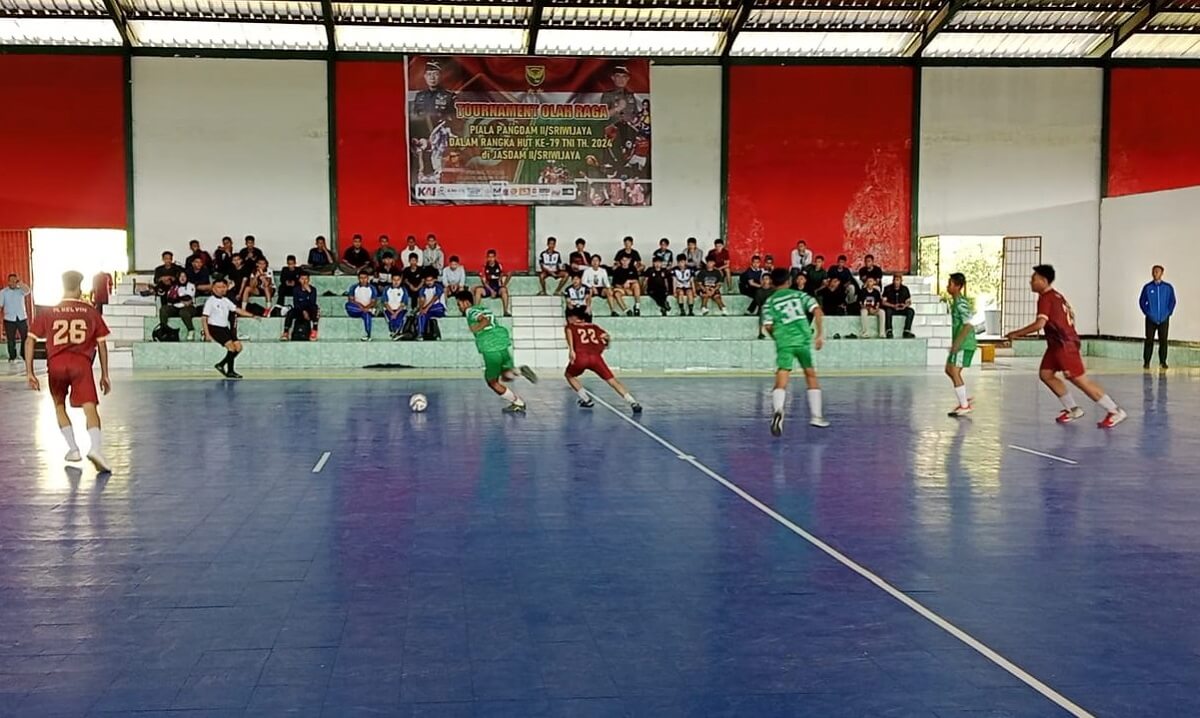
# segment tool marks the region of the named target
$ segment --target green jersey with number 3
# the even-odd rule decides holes
[[[951,301],[952,326],[952,342],[957,340],[964,326],[970,323],[974,315],[974,302],[961,294]],[[971,331],[967,337],[960,345],[960,350],[973,350],[977,348],[977,343],[975,332]]]
[[[810,294],[790,289],[778,289],[763,304],[763,325],[772,327],[772,335],[777,347],[809,347],[813,339],[813,331],[808,315],[818,306],[816,301]]]
[[[511,344],[510,334],[506,327],[499,324],[493,312],[483,306],[473,306],[467,310],[465,317],[469,326],[474,326],[484,319],[488,319],[488,325],[480,331],[474,333],[474,338],[477,349],[480,353],[493,353],[508,350]]]

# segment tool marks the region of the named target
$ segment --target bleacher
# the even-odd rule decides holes
[[[371,342],[362,342],[362,321],[345,316],[343,292],[355,281],[351,276],[315,276],[312,281],[319,291],[322,312],[318,342],[280,342],[283,318],[239,319],[239,336],[247,343],[238,367],[294,369],[315,367],[341,369],[378,365],[464,370],[481,368],[469,330],[451,301],[447,317],[440,321],[441,341],[391,341],[384,318],[375,318]],[[661,316],[654,302],[644,297],[641,317],[611,317],[602,299],[592,304],[597,322],[612,334],[614,340],[606,356],[613,367],[628,370],[770,370],[774,365],[774,345],[769,339],[758,340],[758,318],[744,315],[750,300],[735,293],[725,297],[730,316]],[[917,339],[884,339],[875,334],[877,324],[870,321],[868,337],[844,338],[862,333],[859,317],[826,317],[826,347],[817,354],[818,366],[828,368],[859,368],[917,366],[942,363],[950,340],[949,317],[927,278],[907,277],[917,315],[913,330]],[[147,275],[126,275],[119,284],[104,314],[117,347],[131,347],[135,369],[208,370],[223,354],[218,345],[203,342],[198,324],[194,340],[163,344],[150,339],[157,322],[158,302],[138,295],[135,286],[150,281]],[[562,368],[568,357],[563,335],[561,299],[537,296],[537,277],[515,275],[510,282],[513,317],[501,321],[512,329],[517,360],[541,368]],[[895,337],[902,336],[902,318],[895,319]],[[499,316],[499,300],[486,300]],[[183,330],[182,320],[172,318],[170,325]]]

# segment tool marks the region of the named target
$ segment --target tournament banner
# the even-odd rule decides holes
[[[652,198],[649,60],[519,57],[443,56],[416,55],[406,57],[406,94],[409,159],[409,195],[411,204],[496,204],[577,206],[649,206]]]

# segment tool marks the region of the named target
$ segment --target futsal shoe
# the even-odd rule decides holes
[[[578,402],[578,406],[582,408],[589,409],[595,407],[594,401],[590,399],[585,400],[581,398]]]
[[[1056,419],[1057,423],[1061,424],[1065,424],[1073,422],[1083,417],[1086,414],[1082,408],[1077,406],[1069,410],[1065,408],[1061,411]]]
[[[515,414],[522,414],[526,412],[526,405],[522,402],[517,402],[515,403],[511,403],[502,410],[504,413]]]
[[[1112,428],[1125,421],[1128,417],[1127,413],[1122,409],[1118,408],[1116,411],[1108,412],[1105,418],[1098,423],[1099,428],[1107,429]]]
[[[636,403],[631,404],[631,409],[634,414],[642,414],[643,408],[640,403]]]
[[[823,417],[812,417],[810,420],[810,426],[818,428],[827,428],[830,426],[830,422]]]
[[[953,417],[961,417],[967,415],[973,411],[973,407],[969,405],[967,406],[959,406],[954,409],[948,413],[948,416]]]
[[[519,369],[520,374],[528,381],[533,384],[536,384],[539,380],[537,375],[532,368],[526,365],[521,365]]]
[[[772,420],[770,432],[773,436],[778,437],[782,435],[784,417],[782,413],[775,413]]]
[[[81,455],[78,449],[72,449],[65,455],[64,460],[67,462],[72,462],[72,463],[81,461]]]
[[[223,363],[214,364],[214,368],[223,376],[228,377],[228,374],[225,367]]]
[[[103,454],[96,452],[89,452],[87,456],[88,459],[94,466],[99,473],[111,473],[112,471],[109,463],[107,459]]]

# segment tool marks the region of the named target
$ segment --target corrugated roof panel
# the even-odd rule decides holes
[[[916,37],[916,33],[876,32],[806,32],[800,31],[766,32],[740,32],[731,51],[732,56],[793,57],[882,57],[899,56]]]
[[[337,49],[347,51],[501,54],[524,53],[527,35],[524,29],[516,28],[440,27],[376,25],[340,25],[335,28]]]
[[[147,47],[165,47],[225,49],[321,50],[327,48],[327,37],[323,24],[168,20],[132,20],[128,22],[136,45]]]
[[[1130,37],[1113,53],[1113,57],[1124,58],[1174,59],[1181,58],[1200,58],[1200,34],[1139,33]]]
[[[923,23],[930,12],[915,10],[857,10],[852,8],[837,10],[815,10],[799,8],[787,9],[757,9],[750,12],[747,18],[745,29],[787,29],[797,27],[839,26],[868,28],[874,26],[896,27],[906,25],[914,27]]]
[[[107,10],[102,0],[0,0],[0,15],[11,16],[29,13],[50,14],[62,14],[66,16],[84,16],[107,15]]]
[[[1007,11],[971,11],[956,12],[949,24],[951,28],[967,30],[971,28],[1010,28],[1018,30],[1023,29],[1040,28],[1073,29],[1077,28],[1092,29],[1112,29],[1129,17],[1132,13],[1112,11],[1027,11],[1021,10]]]
[[[542,19],[545,27],[595,26],[624,27],[683,26],[721,28],[732,19],[733,11],[715,7],[702,8],[620,7],[606,7],[550,6],[543,10]]]
[[[935,36],[922,55],[926,57],[994,58],[1062,58],[1087,57],[1091,49],[1108,36],[1104,34],[1074,33],[998,33],[943,32]]]
[[[539,32],[536,51],[543,54],[566,55],[609,55],[712,56],[719,54],[720,44],[723,34],[716,31],[692,30],[580,30],[544,29]]]
[[[51,18],[0,18],[0,44],[11,45],[84,46],[118,46],[122,44],[122,40],[116,27],[110,19],[71,18],[67,19]]]
[[[401,24],[444,24],[461,23],[473,25],[491,25],[506,26],[525,25],[528,20],[529,9],[525,6],[507,3],[485,4],[355,2],[334,2],[333,6],[334,16],[338,22],[377,22]]]
[[[174,18],[191,17],[214,18],[296,19],[321,19],[321,5],[319,1],[253,0],[118,0],[131,18]]]
[[[1160,12],[1149,20],[1146,27],[1155,28],[1189,28],[1200,27],[1200,12]]]

